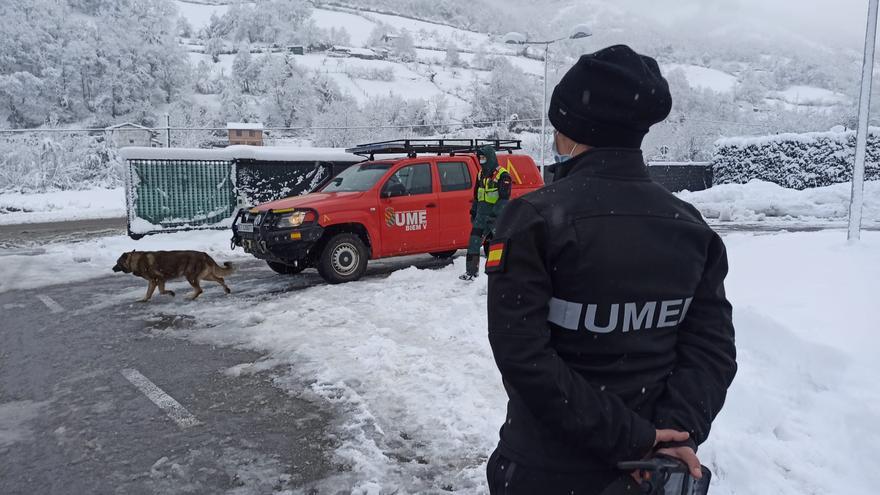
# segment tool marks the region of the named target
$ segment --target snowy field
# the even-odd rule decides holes
[[[169,334],[212,344],[238,346],[266,353],[266,359],[226,369],[229,374],[251,373],[270,368],[277,374],[276,384],[294,394],[322,402],[343,413],[332,431],[338,441],[334,461],[350,468],[323,482],[322,489],[361,493],[484,493],[484,467],[504,414],[505,395],[487,343],[485,311],[486,277],[465,285],[456,278],[463,270],[462,258],[440,270],[403,269],[388,276],[339,286],[321,285],[296,292],[261,296],[257,307],[252,297],[207,298],[195,304],[159,299],[156,304],[196,317],[198,328]],[[710,440],[700,451],[701,458],[715,473],[712,494],[783,494],[868,493],[880,483],[880,475],[873,467],[873,452],[880,443],[880,393],[874,383],[880,364],[874,357],[879,340],[867,312],[880,288],[880,233],[866,232],[860,245],[847,245],[842,230],[811,233],[735,234],[725,236],[730,258],[729,295],[735,307],[740,370],[724,410],[715,425]],[[118,254],[129,249],[204,249],[221,261],[240,261],[241,251],[229,252],[227,232],[195,232],[152,236],[136,242],[120,235],[73,244],[48,245],[40,256],[0,256],[1,291],[20,286],[29,287],[54,283],[53,269],[64,262],[65,281],[107,275]],[[106,304],[129,302],[135,293],[111,294]]]
[[[108,218],[120,218],[126,216],[124,188],[105,189],[101,188],[80,191],[57,191],[42,193],[30,193],[26,194],[10,192],[0,192],[0,225]]]
[[[683,64],[670,64],[662,67],[664,74],[668,74],[671,71],[678,69],[682,70],[688,83],[692,88],[713,90],[719,93],[729,93],[734,89],[738,81],[736,77],[725,72],[715,69],[693,65]]]

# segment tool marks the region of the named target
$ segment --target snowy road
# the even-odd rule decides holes
[[[290,489],[298,493],[485,493],[485,459],[496,443],[505,397],[485,334],[485,276],[468,285],[458,280],[464,260],[449,266],[425,256],[371,262],[367,277],[358,283],[326,286],[312,269],[293,277],[278,276],[240,251],[228,251],[228,233],[215,231],[156,235],[135,242],[119,234],[65,242],[28,241],[35,254],[23,254],[26,249],[0,249],[0,493],[274,493]],[[879,442],[880,395],[877,391],[876,329],[869,312],[880,289],[880,234],[867,231],[861,244],[847,245],[844,230],[784,233],[777,230],[816,230],[811,225],[750,228],[730,223],[724,234],[732,266],[727,286],[735,309],[740,371],[708,443],[701,447],[701,459],[714,471],[713,494],[868,493],[880,480],[870,461]],[[197,303],[158,295],[150,304],[136,304],[146,285],[131,276],[107,274],[119,253],[131,249],[203,249],[220,261],[234,260],[241,269],[228,280],[234,292],[228,297],[211,285]],[[187,284],[177,281],[168,287],[183,296]]]
[[[74,284],[1,293],[0,356],[0,485],[4,494],[57,493],[269,493],[306,486],[337,470],[328,456],[336,446],[328,428],[334,415],[325,402],[319,407],[305,385],[297,387],[286,377],[283,389],[273,382],[279,375],[269,365],[261,369],[262,355],[256,352],[196,343],[178,337],[182,333],[204,325],[186,313],[201,303],[246,305],[320,283],[316,272],[297,277],[279,277],[257,262],[246,263],[230,283],[235,293],[227,298],[214,288],[207,288],[202,300],[193,303],[159,296],[149,305],[132,302],[142,295],[144,284],[131,276],[108,276]],[[374,263],[367,277],[381,277],[413,262]],[[422,258],[420,265],[433,268],[444,263]],[[170,400],[178,406],[160,407]],[[180,295],[187,291],[173,284]]]

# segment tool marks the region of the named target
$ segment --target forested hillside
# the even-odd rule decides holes
[[[302,0],[259,0],[251,2],[176,0],[28,0],[0,4],[0,127],[101,127],[128,121],[152,127],[161,126],[169,113],[174,127],[221,127],[230,120],[260,121],[271,127],[320,128],[286,133],[288,138],[333,146],[402,134],[514,134],[523,137],[534,152],[536,120],[541,115],[542,51],[503,44],[500,35],[516,29],[531,39],[563,38],[574,23],[588,23],[595,34],[585,40],[563,41],[553,46],[550,62],[551,87],[579,55],[614,43],[627,43],[659,60],[672,88],[675,106],[669,119],[650,134],[645,148],[649,156],[680,160],[705,159],[719,136],[826,130],[835,125],[853,126],[859,65],[856,53],[803,38],[766,23],[717,20],[711,25],[662,22],[632,2],[554,0],[544,3],[513,1],[338,0],[315,4]],[[78,135],[45,139],[25,136],[0,141],[0,158],[8,177],[0,187],[15,183],[8,170],[26,170],[47,160],[47,150],[64,150],[65,159],[102,148],[101,137]],[[177,131],[171,141],[177,146],[206,146],[221,136],[208,131]],[[503,122],[470,130],[448,123]],[[304,46],[305,55],[293,55],[290,46]]]

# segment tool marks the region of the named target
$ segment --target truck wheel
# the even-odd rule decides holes
[[[455,255],[456,251],[458,250],[452,250],[448,251],[436,252],[430,253],[434,258],[439,259],[448,259]]]
[[[303,262],[301,262],[296,265],[292,265],[276,262],[271,261],[267,261],[267,265],[275,272],[279,274],[286,275],[293,275],[297,274],[301,272],[306,268],[306,264]]]
[[[365,272],[368,260],[368,251],[364,243],[357,235],[348,233],[341,233],[332,237],[325,246],[320,256],[317,266],[319,273],[328,283],[337,284],[358,280]]]

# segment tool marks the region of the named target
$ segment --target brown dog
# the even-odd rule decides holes
[[[174,292],[165,289],[166,281],[184,276],[194,290],[189,297],[191,300],[197,298],[203,291],[199,284],[200,280],[214,281],[222,285],[227,295],[231,292],[223,278],[234,272],[234,266],[227,261],[222,268],[207,253],[196,251],[146,251],[142,252],[132,251],[121,255],[113,268],[114,272],[130,273],[145,279],[149,282],[146,295],[140,300],[144,302],[149,301],[158,286],[160,293],[175,296]]]

